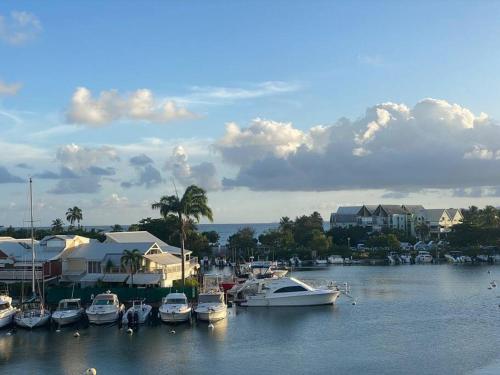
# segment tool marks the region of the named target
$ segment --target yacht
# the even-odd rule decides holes
[[[341,292],[336,288],[318,289],[294,278],[289,278],[251,280],[247,281],[237,292],[237,298],[241,306],[309,306],[334,304]]]
[[[42,292],[39,297],[36,292],[35,263],[34,229],[33,210],[33,201],[32,180],[30,177],[29,182],[29,192],[30,210],[31,244],[30,244],[32,259],[31,272],[32,270],[32,297],[28,300],[23,302],[20,310],[15,314],[14,321],[18,326],[31,329],[33,328],[42,326],[50,322],[51,313],[45,307]]]
[[[113,323],[117,321],[120,317],[124,310],[124,306],[120,304],[117,295],[107,291],[106,293],[100,294],[95,297],[90,307],[86,311],[88,318],[90,323],[95,324],[104,324]]]
[[[74,298],[70,299],[62,299],[59,303],[57,309],[52,314],[52,320],[60,326],[66,325],[74,323],[78,321],[83,317],[84,311],[83,307],[81,305],[81,300],[78,298]]]
[[[183,293],[169,293],[162,301],[162,305],[160,306],[159,311],[160,319],[164,322],[168,323],[185,322],[190,320],[192,310],[188,303],[187,296]]]
[[[144,324],[151,314],[152,306],[144,303],[144,300],[133,300],[132,305],[126,312],[123,316],[122,323],[130,326],[140,324]]]
[[[416,263],[431,263],[433,260],[433,258],[431,254],[427,251],[419,251],[418,254],[415,259]]]
[[[12,298],[8,294],[8,292],[0,292],[0,328],[4,327],[12,323],[14,317],[18,310],[12,306]]]
[[[339,255],[332,255],[327,258],[328,263],[333,264],[339,264],[339,265],[344,263],[344,259]]]
[[[224,300],[224,295],[222,291],[216,290],[211,290],[206,292],[199,294],[198,299],[198,305],[195,310],[198,319],[204,321],[213,322],[221,320],[226,318],[227,314],[227,308],[226,304]]]

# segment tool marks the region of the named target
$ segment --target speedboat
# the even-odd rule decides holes
[[[293,256],[295,257],[290,258],[289,263],[290,261],[291,266],[300,267],[302,263],[302,262],[297,256]]]
[[[14,317],[18,310],[12,306],[12,298],[5,293],[5,294],[1,293],[3,294],[0,294],[0,328],[4,327],[12,323]]]
[[[304,306],[325,305],[334,304],[340,294],[338,288],[317,289],[299,280],[291,278],[264,279],[260,280],[249,280],[241,287],[237,293],[237,298],[241,306]]]
[[[318,265],[327,265],[328,263],[326,259],[315,259],[315,264]]]
[[[114,323],[119,319],[121,314],[123,314],[124,308],[123,304],[120,305],[117,295],[107,291],[106,293],[100,294],[95,297],[90,307],[86,311],[88,318],[90,323],[95,324],[103,324]]]
[[[221,320],[226,318],[227,314],[227,308],[226,304],[224,300],[224,295],[222,291],[216,290],[211,290],[206,292],[199,294],[198,299],[198,305],[195,310],[198,319],[204,321],[213,322]]]
[[[192,310],[188,303],[187,296],[183,293],[169,293],[162,301],[162,305],[160,306],[159,311],[160,318],[163,322],[170,323],[185,322],[190,320]]]
[[[404,264],[411,264],[412,260],[412,258],[410,254],[409,253],[405,253],[400,255],[401,262]]]
[[[133,300],[132,305],[126,312],[123,316],[122,323],[131,326],[139,324],[144,324],[151,314],[152,306],[144,303],[144,300]]]
[[[431,263],[433,260],[433,258],[431,254],[427,251],[419,251],[417,257],[416,255],[415,261],[418,263]]]
[[[46,325],[50,320],[51,315],[49,311],[44,307],[43,303],[35,299],[33,299],[22,304],[20,311],[18,311],[14,318],[15,322],[18,326],[31,329],[36,327],[40,327]]]
[[[57,309],[52,314],[52,320],[60,326],[66,325],[74,323],[78,321],[82,318],[84,311],[81,305],[81,301],[78,297],[78,299],[62,299],[59,303]]]
[[[339,255],[332,255],[327,258],[328,263],[333,264],[343,264],[344,262],[343,258]]]

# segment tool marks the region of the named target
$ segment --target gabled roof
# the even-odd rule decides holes
[[[381,216],[385,214],[389,215],[400,214],[405,214],[409,213],[401,206],[397,205],[379,205],[375,211],[374,210],[374,215]]]
[[[426,209],[424,212],[426,220],[432,222],[439,222],[442,216],[444,215],[448,217],[450,220],[450,217],[446,209]]]
[[[452,219],[456,216],[457,212],[461,218],[463,218],[463,213],[462,215],[461,209],[449,208],[450,209],[446,209],[451,220]]]
[[[363,206],[338,206],[336,214],[339,215],[356,215],[362,207]]]
[[[160,246],[165,246],[169,245],[152,234],[146,231],[131,231],[129,232],[109,232],[105,233],[106,238],[105,242],[110,243],[108,242],[123,243],[152,242],[156,243]]]
[[[423,210],[425,210],[424,206],[420,205],[403,205],[403,208],[407,211],[413,214],[415,214],[420,212]]]
[[[156,242],[151,242],[117,243],[111,243],[91,242],[91,243],[78,246],[67,258],[72,259],[82,259],[98,261],[102,261],[108,254],[122,254],[124,250],[132,250],[136,249],[140,251],[143,256]]]

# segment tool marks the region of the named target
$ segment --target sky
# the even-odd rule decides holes
[[[500,205],[500,74],[500,1],[437,1],[272,1],[79,1],[6,1],[0,4],[0,225],[24,226],[28,212],[28,177],[33,177],[36,221],[44,226],[57,218],[64,218],[67,207],[80,206],[86,225],[128,224],[159,214],[151,210],[151,203],[193,184],[206,188],[216,223],[274,222],[282,216],[293,217],[319,210],[325,219],[340,205],[378,204],[421,204],[430,208]]]

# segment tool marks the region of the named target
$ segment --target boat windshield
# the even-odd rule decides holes
[[[78,302],[74,301],[72,302],[64,302],[59,304],[59,310],[73,310],[78,309],[80,308],[80,304]]]
[[[222,297],[223,299],[222,295],[218,294],[203,294],[199,296],[199,303],[219,303],[223,302]]]
[[[92,303],[95,305],[113,305],[113,300],[111,299],[97,299]]]
[[[8,302],[6,303],[0,304],[0,311],[9,309],[10,308],[10,304]]]
[[[167,300],[167,304],[185,304],[187,303],[185,299],[181,298],[170,298],[168,299]]]

